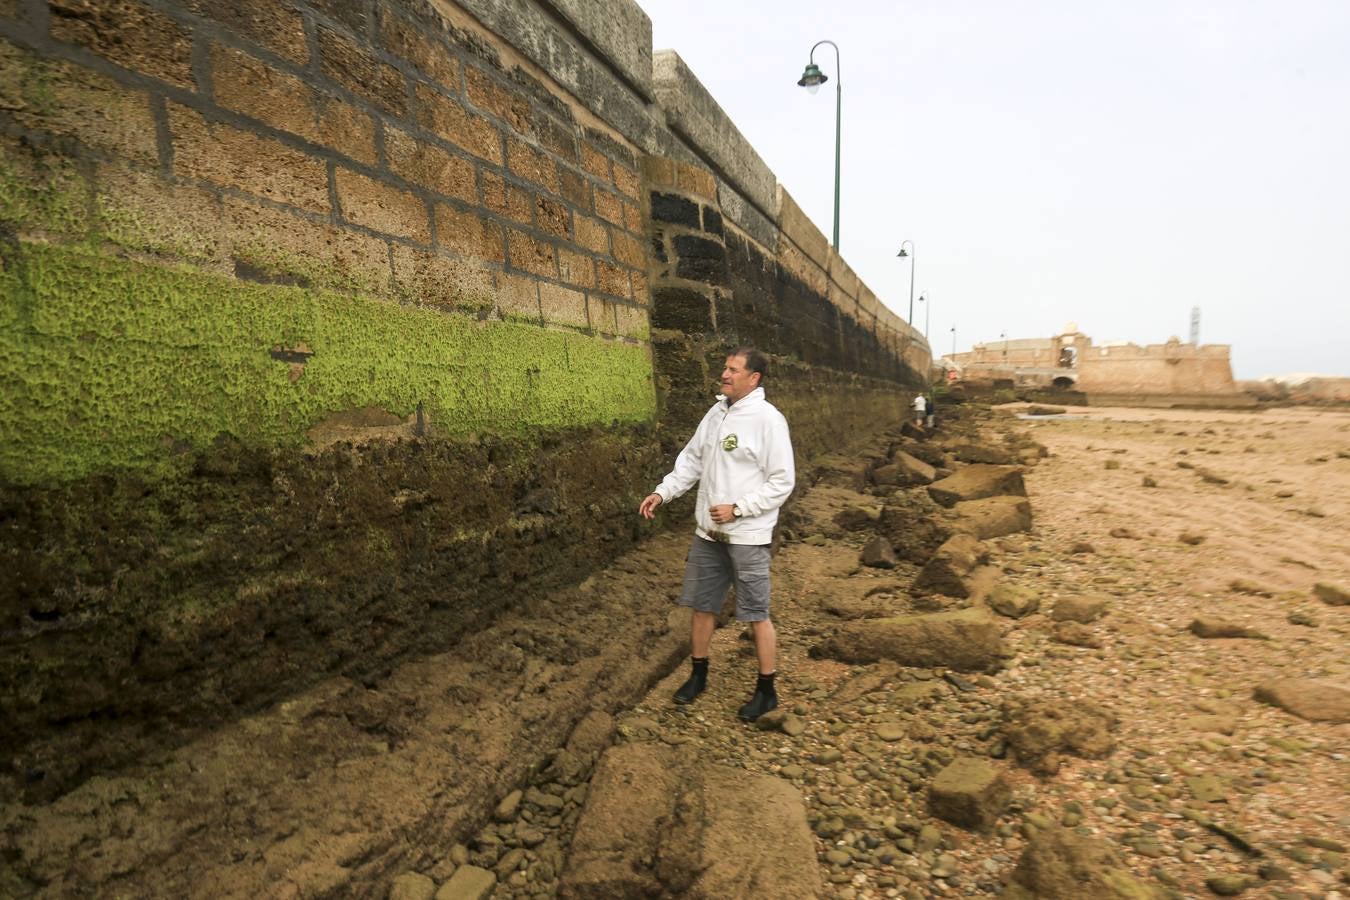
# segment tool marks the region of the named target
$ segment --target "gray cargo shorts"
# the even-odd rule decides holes
[[[770,585],[770,545],[740,545],[710,541],[695,535],[688,556],[680,605],[716,615],[721,611],[728,589],[734,581],[736,588],[736,620],[744,622],[763,621],[769,619]]]

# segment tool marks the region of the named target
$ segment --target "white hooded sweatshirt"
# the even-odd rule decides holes
[[[795,485],[795,466],[787,422],[781,413],[765,399],[763,388],[757,388],[729,407],[724,396],[719,396],[677,458],[673,469],[655,490],[665,504],[687,492],[697,480],[699,486],[695,514],[697,535],[709,540],[746,545],[769,545],[780,508]],[[742,514],[728,524],[718,525],[710,517],[711,506],[734,503]]]

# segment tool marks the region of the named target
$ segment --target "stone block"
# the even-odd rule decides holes
[[[686,333],[709,333],[715,330],[714,321],[714,308],[711,300],[703,294],[696,291],[678,288],[658,288],[653,291],[651,321],[653,327],[680,331]]]
[[[560,194],[556,163],[545,153],[513,136],[507,136],[507,167],[514,175],[531,182],[553,194]]]
[[[191,69],[191,36],[182,26],[167,16],[135,0],[50,0],[51,20],[50,34],[53,39],[78,45],[126,69],[153,77],[190,90],[195,87]]]
[[[597,284],[600,290],[608,294],[624,299],[631,299],[631,289],[627,270],[604,261],[596,261]]]
[[[409,133],[391,125],[386,125],[384,137],[385,154],[390,170],[407,181],[436,193],[476,204],[478,199],[474,165],[469,161],[419,139]],[[494,174],[499,190],[504,190],[504,182]],[[530,211],[525,207],[523,221],[528,221]]]
[[[499,315],[505,319],[528,321],[537,324],[541,321],[538,281],[532,277],[515,275],[505,272],[497,274],[497,307]]]
[[[446,47],[430,38],[414,23],[403,17],[393,4],[376,4],[380,45],[389,53],[410,63],[430,79],[443,87],[456,90],[460,83],[458,61]]]
[[[676,257],[676,275],[681,278],[716,285],[725,284],[727,277],[727,262],[725,246],[721,242],[695,235],[675,235],[673,241]]]
[[[427,206],[421,198],[405,190],[338,166],[335,172],[335,183],[338,200],[345,220],[385,234],[402,237],[423,244],[431,243]]]
[[[575,164],[579,159],[579,142],[574,127],[570,124],[564,124],[547,115],[536,119],[533,128],[536,138],[543,149],[557,158]]]
[[[615,304],[615,310],[617,335],[634,338],[645,341],[650,339],[650,328],[648,310],[624,304]]]
[[[581,147],[580,162],[583,168],[592,175],[606,183],[611,182],[611,175],[610,168],[611,162],[608,156],[589,144],[582,143]]]
[[[486,207],[501,216],[528,225],[532,222],[534,206],[534,194],[506,180],[496,173],[485,169],[480,173],[482,185],[484,202]]]
[[[1031,530],[1032,522],[1031,506],[1028,498],[1013,496],[997,496],[981,499],[958,502],[952,508],[957,516],[952,526],[954,530],[963,531],[983,540]]]
[[[624,265],[636,270],[645,269],[646,261],[645,244],[638,238],[623,232],[616,232],[613,236],[613,255],[616,260]]]
[[[650,297],[648,280],[646,274],[640,271],[635,271],[631,273],[630,279],[632,284],[634,302],[646,306],[650,306]]]
[[[97,228],[104,238],[126,248],[191,262],[211,268],[228,269],[222,230],[222,209],[218,196],[193,186],[168,182],[154,173],[117,163],[98,164],[95,176],[95,207]]]
[[[1068,703],[1058,699],[1035,702],[1009,710],[1003,733],[1017,763],[1040,775],[1052,775],[1058,772],[1064,754],[1069,753],[1086,758],[1101,758],[1110,754],[1115,748],[1113,733],[1119,724],[1116,716],[1110,711],[1080,699]]]
[[[806,215],[787,191],[779,184],[778,189],[778,225],[783,235],[796,246],[803,255],[821,269],[827,269],[831,256],[831,252],[829,240]]]
[[[586,254],[570,250],[565,247],[560,247],[558,251],[559,269],[560,278],[570,284],[584,288],[594,288],[597,284],[595,270],[595,260]]]
[[[504,158],[501,132],[488,120],[481,116],[469,113],[455,101],[437,91],[431,86],[419,83],[415,89],[417,109],[416,117],[419,124],[438,138],[454,145],[475,156],[501,166]]]
[[[618,309],[621,304],[596,294],[589,294],[587,300],[587,304],[590,326],[596,333],[605,336],[615,336],[618,332]]]
[[[225,223],[223,237],[226,255],[267,279],[282,283],[294,283],[389,297],[392,288],[388,241],[325,224],[315,223],[276,209],[226,195],[221,201]]]
[[[323,26],[318,26],[318,45],[322,72],[326,77],[393,116],[401,118],[407,114],[407,97],[404,76],[400,71],[341,35]]]
[[[574,215],[573,220],[575,235],[575,240],[577,244],[595,253],[607,256],[611,255],[610,234],[609,228],[603,222],[586,216]]]
[[[535,275],[551,278],[557,278],[557,251],[553,244],[513,228],[508,228],[508,264]]]
[[[498,302],[493,270],[484,263],[473,260],[458,260],[395,243],[392,247],[394,284],[397,295],[405,301],[475,314],[495,308]]]
[[[177,175],[200,179],[313,212],[327,212],[329,208],[327,170],[323,162],[271,139],[220,123],[209,123],[194,110],[170,102],[168,111],[174,151],[174,170]]]
[[[1163,890],[1135,877],[1116,851],[1106,842],[1082,836],[1070,829],[1056,826],[1037,833],[1031,838],[1003,894],[1004,900],[1068,900],[1072,898],[1092,898],[1096,900],[1162,900],[1169,895]]]
[[[0,182],[5,185],[0,191],[0,222],[20,235],[38,234],[84,236],[90,230],[89,211],[90,185],[82,170],[84,165],[76,159],[49,148],[39,147],[0,134]],[[0,316],[18,316],[17,303],[7,302],[0,305],[5,310]],[[107,227],[108,223],[95,220],[95,227]],[[14,274],[14,265],[7,263],[11,278]],[[134,218],[128,225],[136,225]]]
[[[654,192],[650,196],[651,214],[654,221],[688,227],[694,229],[700,229],[700,208],[698,204],[685,197],[673,194]]]
[[[624,226],[623,205],[618,196],[609,191],[596,187],[593,190],[593,201],[595,214],[612,225]]]
[[[476,65],[464,69],[468,100],[480,110],[490,114],[501,120],[519,133],[528,133],[532,127],[532,116],[529,101],[524,95],[504,87]]]
[[[642,214],[641,208],[635,203],[623,202],[622,207],[623,216],[622,216],[624,228],[635,234],[641,234],[644,230]]]
[[[464,865],[456,868],[454,874],[434,895],[434,900],[489,900],[495,891],[497,876],[495,872],[472,865]]]
[[[302,17],[298,11],[271,0],[233,0],[225,4],[218,0],[179,0],[182,7],[201,17],[218,23],[228,30],[298,65],[305,65],[309,56]]]
[[[1005,649],[998,626],[985,610],[973,608],[923,615],[873,619],[846,623],[832,636],[812,650],[812,655],[857,664],[891,660],[904,666],[923,667],[945,666],[960,671],[995,671],[1000,667]]]
[[[566,205],[539,195],[535,200],[535,222],[538,229],[560,238],[571,240],[571,217]]]
[[[147,93],[125,87],[103,76],[73,64],[39,60],[0,38],[0,71],[7,73],[0,81],[0,101],[18,123],[30,129],[73,138],[96,151],[151,164],[158,163],[157,129]]]
[[[1267,639],[1267,636],[1256,629],[1212,617],[1201,616],[1193,620],[1189,626],[1189,630],[1198,637],[1210,639],[1217,638],[1240,638]]]
[[[1027,496],[1020,468],[1009,466],[971,465],[961,469],[949,477],[929,485],[928,491],[934,500],[946,507],[951,507],[957,502],[1001,495]]]
[[[1108,598],[1100,594],[1085,594],[1062,597],[1056,602],[1050,616],[1055,622],[1070,621],[1086,624],[1093,622],[1104,615],[1108,604]]]
[[[876,536],[867,543],[861,552],[860,561],[862,565],[875,568],[893,569],[898,563],[894,550],[888,541],[883,536]]]
[[[959,757],[941,770],[929,786],[928,797],[929,808],[933,815],[959,827],[974,831],[987,832],[992,829],[1011,801],[1011,788],[1003,774],[985,759],[973,757]]]
[[[1350,685],[1326,679],[1296,678],[1282,678],[1264,682],[1253,691],[1256,700],[1281,708],[1305,720],[1338,723],[1350,723]]]
[[[915,590],[934,592],[961,599],[970,595],[969,577],[987,557],[987,550],[980,541],[971,535],[962,533],[953,535],[940,546],[927,561],[915,581]]]
[[[559,167],[558,171],[559,185],[559,191],[564,200],[583,212],[589,212],[593,209],[590,182],[582,175],[566,167]]]
[[[582,292],[547,282],[540,282],[539,287],[540,307],[543,320],[548,323],[580,328],[590,327],[592,323],[588,315],[586,295]]]
[[[621,745],[608,749],[598,764],[576,832],[561,888],[562,897],[595,897],[685,896],[693,898],[820,897],[820,870],[800,793],[784,779],[697,761],[678,750],[646,742]]]
[[[501,263],[505,259],[502,232],[502,226],[475,213],[458,210],[446,204],[435,204],[436,240],[438,246],[458,254]]]
[[[612,162],[613,182],[623,196],[635,201],[639,199],[641,194],[641,187],[638,175],[635,170],[616,162]]]
[[[677,187],[684,191],[694,194],[706,200],[716,200],[718,193],[718,185],[717,180],[711,172],[701,167],[676,161],[675,165],[676,183]]]
[[[986,600],[987,605],[998,614],[1017,619],[1039,611],[1040,600],[1036,593],[1029,588],[1008,584],[1001,584],[993,588]]]
[[[436,890],[435,882],[427,876],[414,872],[406,872],[394,878],[389,891],[388,900],[433,900]]]

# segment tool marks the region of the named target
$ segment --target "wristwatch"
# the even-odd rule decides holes
[[[738,518],[742,516],[742,511],[738,504],[732,505],[732,512],[734,517]]]

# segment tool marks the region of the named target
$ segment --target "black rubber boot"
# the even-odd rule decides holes
[[[754,721],[764,714],[778,707],[778,699],[774,685],[775,673],[759,674],[754,694],[750,701],[741,708],[738,715],[743,720]]]
[[[706,689],[707,677],[709,662],[708,658],[691,658],[692,673],[688,679],[674,694],[674,702],[681,704],[690,704]]]

